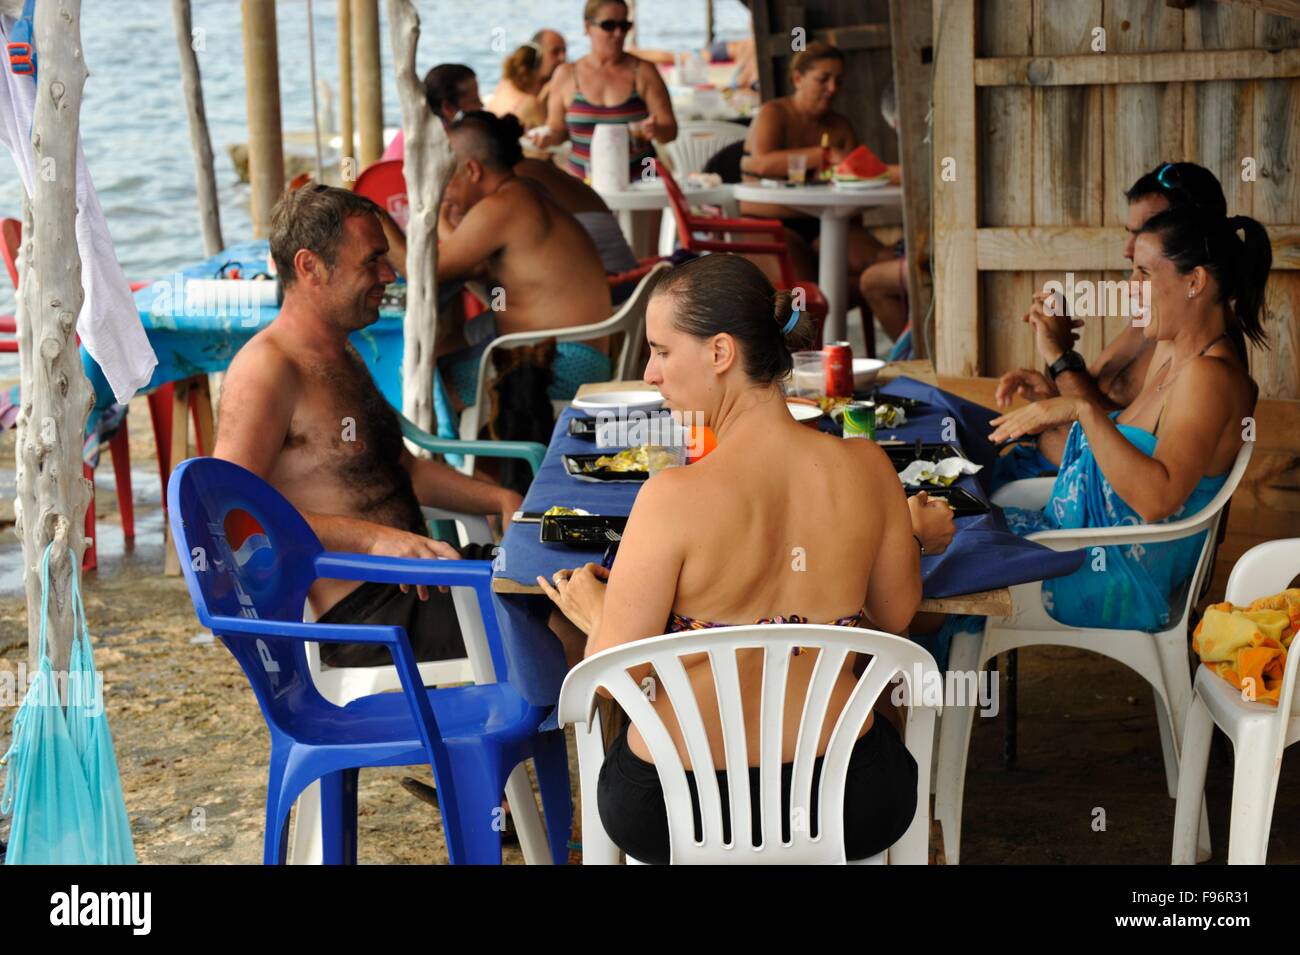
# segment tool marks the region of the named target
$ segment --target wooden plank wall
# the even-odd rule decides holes
[[[1021,321],[1035,289],[1070,269],[1078,279],[1121,279],[1125,188],[1163,160],[1191,160],[1207,166],[1223,181],[1230,213],[1252,215],[1267,226],[1274,238],[1275,266],[1267,294],[1267,324],[1273,348],[1252,353],[1252,369],[1264,397],[1300,399],[1300,22],[1243,4],[1197,0],[1183,11],[1161,0],[943,0],[935,4],[936,39],[945,13],[961,17],[974,2],[973,50],[951,49],[953,37],[939,38],[936,52],[935,221],[954,231],[946,259],[936,256],[937,341],[940,373],[997,375],[1013,367],[1040,365],[1029,328]],[[975,85],[974,146],[978,191],[974,223],[966,219],[963,185],[939,181],[939,162],[971,148],[961,110],[942,111],[937,95],[960,96],[944,67],[973,54]],[[1117,315],[1085,325],[1079,348],[1091,359],[1127,324]],[[975,229],[975,267],[961,235]],[[1104,28],[1105,53],[1092,50],[1096,27]],[[1187,81],[1170,77],[1226,75],[1248,78]],[[1253,160],[1256,180],[1243,179],[1243,160]]]

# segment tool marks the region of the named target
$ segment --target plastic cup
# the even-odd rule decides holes
[[[807,167],[807,156],[800,153],[790,153],[787,158],[787,181],[793,184],[803,185],[806,181]]]
[[[824,354],[820,351],[800,351],[792,354],[793,365],[789,393],[797,397],[814,399],[818,399],[825,396],[825,375]]]

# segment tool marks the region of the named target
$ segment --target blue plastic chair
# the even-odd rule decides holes
[[[425,690],[405,630],[396,626],[307,624],[300,619],[309,587],[319,578],[474,588],[496,678],[508,674],[490,589],[491,565],[485,561],[428,561],[326,552],[305,520],[275,489],[242,467],[219,459],[195,458],[179,464],[168,484],[169,518],[185,577],[200,622],[222,640],[242,666],[263,712],[271,736],[264,860],[269,865],[286,861],[289,810],[306,785],[320,779],[325,863],[356,863],[356,780],[361,767],[431,765],[449,854],[452,863],[501,863],[502,794],[510,772],[525,759],[534,758],[553,861],[565,863],[572,813],[566,746],[561,731],[538,732],[550,710],[528,704],[508,681]],[[402,681],[402,692],[365,696],[339,708],[323,698],[314,685],[306,664],[306,642],[379,643],[389,648]]]

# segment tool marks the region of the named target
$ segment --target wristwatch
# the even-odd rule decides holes
[[[1054,382],[1061,373],[1068,371],[1079,372],[1086,372],[1087,367],[1085,359],[1077,352],[1072,349],[1065,352],[1054,362],[1048,367],[1048,375]]]

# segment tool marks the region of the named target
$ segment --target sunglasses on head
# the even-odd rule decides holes
[[[621,20],[607,19],[599,21],[590,21],[591,23],[607,33],[612,33],[620,29],[625,33],[630,32],[634,23],[630,20]]]

